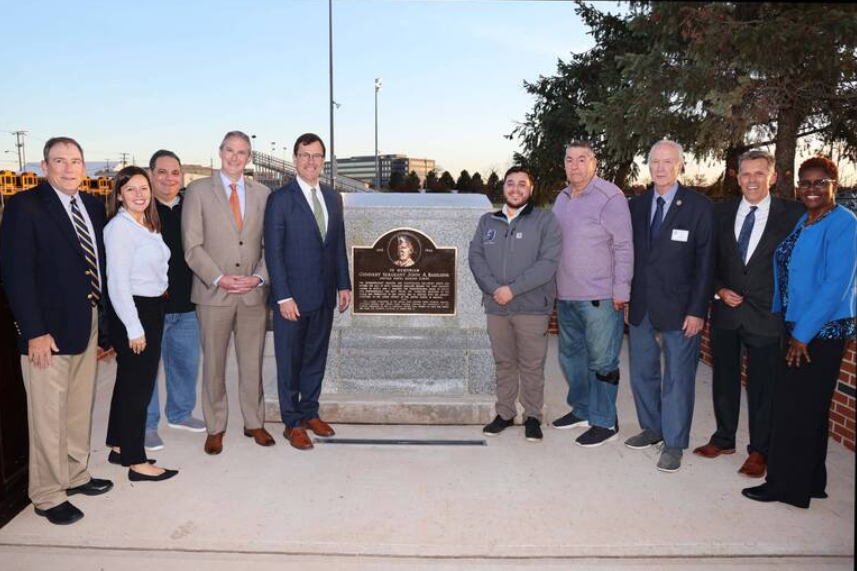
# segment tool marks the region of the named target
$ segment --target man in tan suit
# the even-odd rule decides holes
[[[262,355],[266,329],[268,278],[262,244],[264,212],[270,189],[244,177],[244,169],[251,157],[250,137],[240,131],[231,131],[225,135],[220,147],[221,168],[214,176],[194,181],[187,188],[182,219],[182,233],[186,260],[194,275],[191,299],[197,306],[203,355],[203,375],[202,404],[208,435],[204,447],[207,454],[220,454],[227,423],[228,412],[225,382],[225,370],[230,337],[234,333],[239,375],[240,404],[244,422],[244,435],[253,438],[260,446],[271,446],[276,442],[264,428],[264,405],[262,387]]]

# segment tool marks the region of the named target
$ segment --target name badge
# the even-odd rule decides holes
[[[673,229],[672,231],[671,240],[681,242],[687,242],[689,237],[689,231],[685,230]]]

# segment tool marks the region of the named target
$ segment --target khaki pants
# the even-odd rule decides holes
[[[29,497],[37,509],[49,509],[66,501],[66,489],[86,484],[91,478],[87,468],[90,450],[91,420],[97,362],[96,358],[98,331],[97,310],[93,309],[90,339],[84,352],[77,355],[53,355],[51,367],[40,369],[32,365],[27,356],[22,356],[21,365],[27,397],[29,436]]]
[[[547,333],[550,319],[550,315],[523,315],[501,316],[488,314],[487,319],[487,327],[495,363],[497,399],[496,410],[497,414],[506,420],[513,419],[517,413],[515,402],[520,392],[520,400],[525,416],[541,420],[542,410],[544,402],[544,369],[548,344]]]
[[[244,429],[260,429],[264,422],[264,406],[262,384],[262,356],[265,338],[268,305],[264,304],[249,306],[239,301],[231,306],[196,305],[200,324],[200,335],[203,352],[203,378],[201,396],[204,417],[209,435],[226,431],[228,412],[225,373],[229,342],[234,331],[235,339],[234,343],[239,373],[239,400],[244,422]]]

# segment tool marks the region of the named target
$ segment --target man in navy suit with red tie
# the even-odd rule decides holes
[[[683,450],[688,447],[695,393],[695,375],[699,357],[700,337],[711,299],[714,247],[712,204],[706,197],[679,184],[677,179],[684,166],[683,149],[673,141],[661,140],[651,148],[648,159],[653,188],[630,201],[634,248],[634,275],[632,280],[629,311],[629,338],[631,382],[638,418],[642,431],[624,442],[631,449],[642,449],[663,442],[657,469],[666,472],[675,472],[680,468]],[[661,357],[663,351],[664,369],[662,374]]]
[[[66,499],[77,494],[93,496],[105,493],[113,487],[112,481],[92,478],[88,470],[92,410],[96,372],[96,353],[99,339],[106,339],[106,331],[99,332],[99,313],[103,315],[106,279],[104,272],[105,255],[102,235],[105,219],[104,204],[77,189],[86,173],[82,147],[68,136],[48,139],[44,147],[42,167],[46,180],[33,189],[14,195],[7,204],[0,229],[0,263],[4,287],[18,329],[22,371],[26,390],[29,427],[29,495],[36,513],[54,524],[65,525],[78,521],[85,514]]]
[[[320,182],[326,151],[322,140],[312,132],[298,137],[293,149],[297,175],[289,184],[271,194],[266,208],[264,236],[266,261],[271,281],[271,302],[274,308],[274,335],[281,417],[286,426],[284,434],[294,448],[305,450],[313,448],[307,429],[322,437],[334,436],[334,430],[319,417],[319,397],[324,376],[334,308],[337,304],[340,312],[345,311],[350,303],[351,289],[346,250],[343,211],[340,198],[332,188]]]

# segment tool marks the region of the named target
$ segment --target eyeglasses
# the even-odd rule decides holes
[[[318,153],[311,154],[306,152],[298,152],[297,157],[301,160],[306,161],[311,159],[314,161],[324,160],[324,154]]]
[[[797,182],[797,187],[804,190],[812,188],[819,190],[823,189],[835,181],[829,178],[824,178],[820,179],[810,180],[802,179]]]

